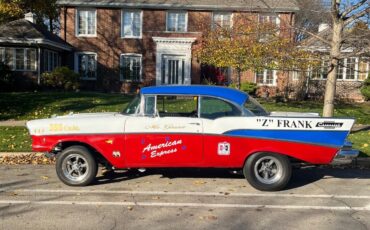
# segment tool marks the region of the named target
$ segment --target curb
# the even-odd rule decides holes
[[[369,169],[370,169],[370,157],[361,157],[359,158],[355,158],[351,164],[343,165],[339,165],[334,167],[352,168]],[[0,152],[0,159],[4,157],[15,157],[27,155],[31,155],[32,154],[36,156],[42,156],[45,154],[41,152]],[[329,164],[328,166],[332,166],[331,167],[333,166]],[[321,165],[324,166],[325,168],[325,165]]]
[[[0,152],[0,158],[5,157],[18,156],[29,155],[33,154],[37,156],[41,156],[45,153],[37,152]]]

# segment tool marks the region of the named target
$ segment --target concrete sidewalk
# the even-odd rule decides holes
[[[0,121],[0,126],[13,126],[24,127],[26,126],[26,122],[28,121],[22,120],[7,120],[5,121]]]

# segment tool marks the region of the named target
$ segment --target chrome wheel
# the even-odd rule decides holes
[[[264,184],[273,184],[277,182],[282,178],[283,172],[282,165],[278,159],[273,156],[265,156],[261,158],[254,164],[254,173],[258,181]]]
[[[84,180],[87,176],[89,172],[89,166],[86,158],[82,156],[79,154],[70,154],[63,160],[62,165],[62,171],[65,177],[70,180],[74,182],[80,182]]]

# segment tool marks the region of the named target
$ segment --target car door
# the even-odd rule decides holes
[[[182,167],[200,166],[203,161],[203,149],[202,122],[198,115],[198,101],[196,97],[188,96],[170,96],[145,96],[143,108],[145,112],[143,116],[130,117],[126,120],[125,129],[125,159],[128,167]]]
[[[208,97],[201,97],[200,102],[200,116],[202,120],[204,134],[203,139],[207,146],[204,150],[204,164],[208,166],[217,167],[229,167],[230,159],[244,150],[247,146],[242,145],[242,142],[237,138],[224,134],[222,130],[227,130],[231,122],[233,123],[238,122],[237,118],[241,117],[242,111],[238,107],[231,103],[218,98]]]

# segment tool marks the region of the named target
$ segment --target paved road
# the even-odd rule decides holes
[[[56,178],[53,166],[0,166],[0,229],[370,229],[370,170],[347,169],[309,168],[294,171],[292,182],[287,190],[273,193],[260,192],[251,188],[241,176],[231,174],[224,170],[153,170],[140,174],[133,172],[120,172],[113,175],[100,176],[95,185],[82,188],[69,187],[64,185]]]

